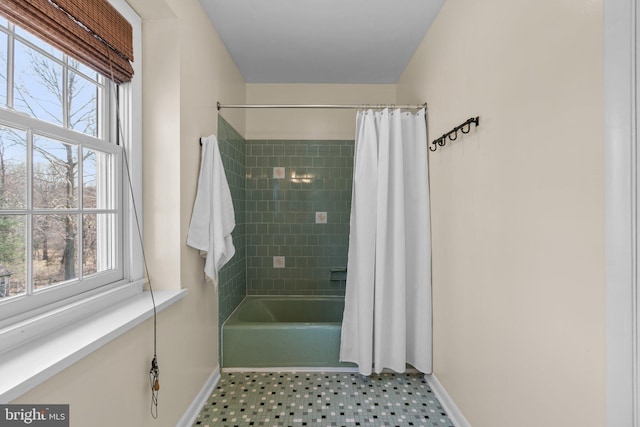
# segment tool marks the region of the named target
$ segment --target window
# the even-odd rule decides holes
[[[125,209],[126,203],[123,182],[123,148],[117,144],[119,134],[115,119],[116,103],[124,90],[109,80],[8,21],[0,18],[0,317],[17,314],[124,279],[128,272],[125,254],[128,245]]]

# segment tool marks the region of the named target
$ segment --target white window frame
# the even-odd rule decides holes
[[[24,299],[35,302],[36,306],[20,301],[19,297],[0,302],[0,353],[9,351],[37,338],[68,325],[107,307],[123,302],[142,292],[144,278],[141,244],[137,226],[142,227],[142,131],[141,53],[141,19],[124,0],[108,0],[132,24],[134,47],[138,60],[133,65],[135,78],[129,83],[120,85],[118,111],[122,129],[107,129],[109,133],[118,132],[122,138],[120,142],[122,148],[115,147],[114,154],[121,156],[122,150],[126,151],[127,161],[121,160],[122,169],[116,171],[116,183],[122,203],[122,212],[120,224],[122,247],[117,249],[122,253],[122,264],[115,280],[108,273],[102,276],[112,279],[88,289],[76,289],[72,286],[56,286]],[[33,127],[33,120],[27,120],[18,113],[10,113],[10,126]],[[38,123],[38,133],[46,134],[56,127],[56,135],[61,134],[57,125]],[[89,148],[92,138],[79,135]],[[126,169],[127,163],[131,171],[131,186],[128,181]],[[115,115],[117,106],[111,105],[111,114]],[[79,137],[74,131],[74,135],[74,139]]]

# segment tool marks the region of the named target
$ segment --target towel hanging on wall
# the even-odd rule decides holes
[[[202,148],[200,172],[197,192],[187,238],[187,245],[200,250],[200,254],[206,259],[204,270],[206,276],[212,279],[217,279],[219,270],[232,258],[235,252],[231,234],[235,226],[235,217],[233,204],[222,161],[216,137],[212,135],[201,139]]]

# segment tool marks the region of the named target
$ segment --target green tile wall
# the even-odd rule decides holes
[[[245,165],[246,143],[239,133],[219,115],[218,128],[218,137],[219,147],[234,206],[236,225],[232,235],[236,252],[233,258],[220,270],[218,286],[219,290],[219,326],[223,323],[244,298],[247,294],[246,261],[246,195],[245,191],[246,183],[246,169]]]
[[[353,163],[353,141],[267,140],[248,140],[246,144],[246,235],[247,295],[344,295],[344,272],[330,270],[346,267],[347,258]],[[326,213],[327,223],[316,223],[317,212]],[[284,268],[275,268],[274,257],[284,257]],[[284,178],[274,178],[275,168],[284,168]]]
[[[344,295],[345,273],[339,269],[346,267],[347,258],[353,159],[353,141],[269,140],[246,140],[219,115],[218,141],[235,208],[236,222],[233,237],[236,253],[234,257],[219,273],[219,321],[220,327],[246,295]],[[316,223],[316,212],[326,212],[326,223]],[[274,257],[284,257],[284,268],[274,268]],[[284,168],[284,178],[274,178],[274,168]]]

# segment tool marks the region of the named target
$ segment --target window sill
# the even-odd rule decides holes
[[[144,291],[137,294],[125,302],[108,308],[96,314],[64,327],[48,335],[26,343],[0,356],[0,405],[11,401],[47,380],[87,355],[153,316],[153,308],[149,291]],[[177,291],[155,291],[154,295],[158,313],[186,296],[187,289]]]

